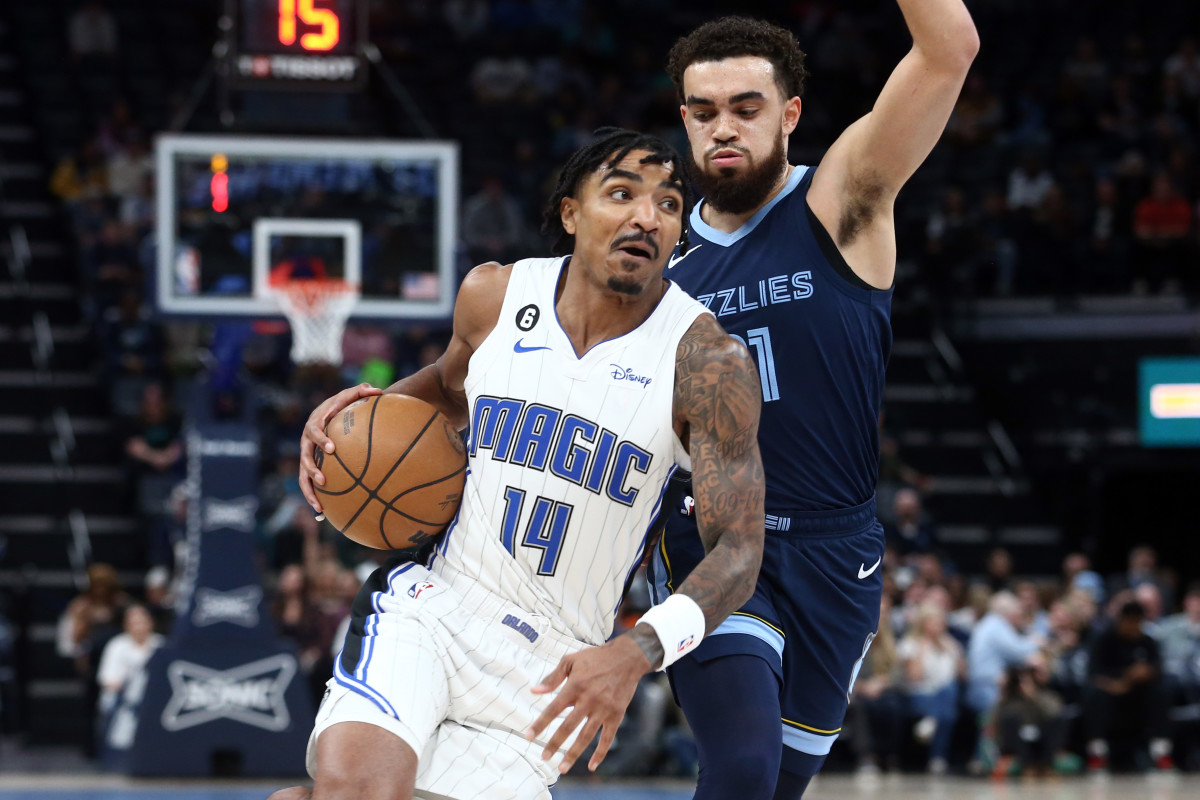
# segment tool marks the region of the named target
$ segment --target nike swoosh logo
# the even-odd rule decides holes
[[[881,556],[870,569],[865,569],[865,564],[860,564],[860,568],[858,573],[858,577],[860,580],[868,577],[874,573],[880,565],[882,560]]]
[[[672,269],[680,262],[702,247],[704,245],[697,245],[689,249],[688,252],[680,256],[672,256],[669,260],[668,265],[668,269]]]
[[[523,338],[516,343],[515,343],[513,348],[515,353],[525,353],[543,350],[551,350],[552,348],[545,346],[527,347],[522,345]]]

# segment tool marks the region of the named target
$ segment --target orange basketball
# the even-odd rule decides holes
[[[465,446],[457,430],[433,406],[415,397],[386,394],[360,400],[333,417],[325,431],[336,447],[331,455],[317,448],[314,459],[326,478],[325,486],[314,485],[328,521],[351,540],[375,549],[401,549],[423,545],[438,535],[457,513],[465,483],[467,462]]]

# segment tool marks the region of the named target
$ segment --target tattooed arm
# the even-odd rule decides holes
[[[725,332],[711,315],[700,316],[680,341],[677,353],[674,404],[677,429],[691,456],[693,493],[699,532],[707,554],[677,590],[695,601],[704,612],[707,635],[751,597],[760,569],[764,536],[764,476],[757,436],[761,405],[761,391],[758,374],[746,348]],[[633,636],[654,667],[662,663],[663,651],[658,637],[649,625],[636,625]]]

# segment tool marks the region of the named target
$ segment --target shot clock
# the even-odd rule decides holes
[[[367,65],[359,46],[366,42],[367,0],[227,0],[227,16],[232,23],[231,78],[243,88],[358,89],[365,83]]]

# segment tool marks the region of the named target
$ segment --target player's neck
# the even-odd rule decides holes
[[[702,220],[713,229],[725,233],[732,233],[736,231],[764,207],[777,197],[787,184],[794,166],[789,163],[781,173],[775,184],[762,202],[748,211],[735,213],[718,210],[706,201],[700,206],[700,215]]]
[[[669,284],[664,280],[655,280],[639,295],[629,295],[591,284],[583,270],[568,267],[558,288],[556,299],[556,311],[562,328],[572,343],[577,356],[581,357],[598,344],[625,335],[640,326],[653,312],[664,295]]]

